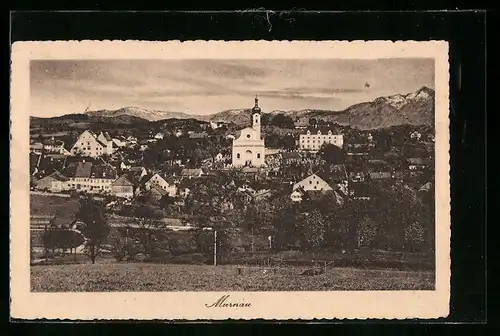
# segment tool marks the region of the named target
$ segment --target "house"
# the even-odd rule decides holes
[[[111,194],[116,196],[118,197],[127,198],[131,198],[134,196],[135,188],[135,184],[128,179],[127,174],[123,174],[111,184]]]
[[[132,167],[131,166],[126,164],[122,161],[120,164],[120,166],[119,166],[121,170],[128,170]]]
[[[220,162],[224,160],[224,156],[223,154],[219,152],[215,157],[215,161],[218,162]]]
[[[309,118],[307,117],[299,117],[294,121],[294,125],[295,129],[306,129],[309,125]]]
[[[420,158],[408,158],[406,160],[408,167],[409,170],[413,171],[425,169],[429,166],[430,163],[429,160],[424,159]]]
[[[64,155],[71,155],[70,151],[67,150],[64,146],[64,142],[59,140],[55,140],[53,136],[51,139],[44,140],[43,143],[43,149],[44,149],[46,153],[52,153]]]
[[[355,182],[364,182],[365,180],[365,176],[363,172],[351,172],[350,171],[349,176],[350,181]]]
[[[306,198],[312,201],[316,201],[322,199],[326,197],[335,199],[335,203],[340,205],[344,204],[344,198],[340,194],[340,193],[335,190],[325,190],[321,191],[315,190],[305,190],[302,186],[293,191],[290,195],[292,202],[296,203],[300,203]]]
[[[70,178],[67,183],[69,191],[70,190],[82,191],[90,193],[111,193],[111,185],[117,178],[115,169],[109,165],[95,165],[90,162],[81,162],[70,164],[66,170],[66,175]]]
[[[176,137],[179,137],[183,135],[185,133],[181,130],[178,130],[174,133]]]
[[[80,154],[84,156],[93,157],[99,157],[103,155],[112,155],[115,149],[114,143],[108,133],[103,133],[101,132],[98,136],[89,130],[85,130],[78,138],[77,140],[70,150],[71,154],[75,155]]]
[[[147,172],[146,168],[139,166],[129,167],[129,172],[133,174],[134,175],[138,176],[139,180],[143,178],[143,177],[147,175]]]
[[[35,142],[30,144],[30,152],[32,153],[41,154],[43,150],[44,147],[42,143],[40,142]]]
[[[326,181],[316,174],[313,173],[301,181],[293,185],[292,191],[297,190],[295,189],[301,188],[305,191],[313,191],[311,190],[326,191],[333,190],[332,188]]]
[[[145,189],[148,190],[155,186],[165,191],[170,197],[174,197],[177,193],[177,187],[173,181],[168,182],[166,177],[164,177],[157,173],[156,173],[146,181],[144,185],[145,185]]]
[[[128,136],[126,139],[126,142],[131,146],[135,145],[136,143],[137,145],[138,140],[137,138],[132,136]]]
[[[205,131],[198,133],[197,132],[193,132],[189,134],[189,138],[192,139],[203,139],[207,137],[208,137],[208,133]]]
[[[300,150],[310,151],[315,152],[319,150],[324,143],[331,144],[343,149],[343,134],[340,134],[336,128],[320,127],[311,127],[306,130],[304,134],[300,134],[299,139],[299,146]]]
[[[39,190],[45,190],[53,192],[60,192],[67,189],[67,183],[70,179],[57,171],[52,172],[54,173],[40,179],[36,183],[36,188]]]
[[[281,152],[281,157],[282,163],[288,165],[302,162],[303,158],[301,154],[297,152],[283,152],[282,154]]]
[[[416,140],[420,140],[421,136],[422,136],[421,133],[420,133],[416,131],[415,131],[410,134],[410,138]]]
[[[419,192],[428,192],[433,190],[434,188],[434,186],[432,182],[427,182],[418,189]]]
[[[205,174],[201,168],[190,169],[186,168],[181,170],[181,177],[190,178],[197,178],[205,175]]]
[[[163,140],[165,135],[163,134],[165,133],[159,132],[154,136],[154,139],[159,140]]]
[[[121,147],[125,147],[127,143],[126,142],[124,139],[113,138],[112,140],[115,146],[121,148]]]
[[[34,152],[32,152],[29,157],[30,167],[30,175],[32,176],[38,173],[39,172],[39,168],[40,162],[42,158],[42,154],[32,153]]]
[[[149,198],[153,201],[156,202],[160,201],[163,197],[163,196],[168,195],[167,191],[163,189],[157,185],[154,185],[147,191],[146,196]]]
[[[210,127],[214,130],[222,126],[223,124],[223,122],[212,122],[211,120],[210,125]]]
[[[293,190],[290,196],[292,202],[301,202],[303,197],[305,193],[301,188],[300,188]]]

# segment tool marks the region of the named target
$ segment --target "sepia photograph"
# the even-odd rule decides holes
[[[53,57],[27,58],[23,72],[29,94],[25,97],[26,129],[12,135],[23,139],[23,163],[23,209],[29,236],[22,247],[29,256],[27,280],[31,294],[56,293],[213,293],[196,308],[258,309],[252,299],[233,293],[277,292],[362,293],[435,292],[437,288],[439,225],[444,225],[445,272],[449,272],[449,201],[448,168],[437,165],[436,156],[448,165],[448,133],[448,119],[447,82],[438,83],[436,58],[428,53],[399,54],[364,57],[353,52],[343,55],[330,52],[323,57],[289,57],[271,52],[267,58],[265,46],[251,58],[241,42],[240,52],[217,57],[212,47],[204,56],[159,57],[145,53],[140,57],[111,53],[108,42],[107,56]],[[437,222],[439,183],[444,194],[444,223]],[[435,102],[441,93],[444,109],[439,118]],[[436,136],[440,135],[444,151],[438,152]]]

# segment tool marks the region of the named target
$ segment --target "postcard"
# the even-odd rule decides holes
[[[449,313],[450,285],[449,80],[448,43],[444,41],[156,41],[33,41],[13,43],[11,80],[10,257],[11,318],[23,319],[108,320],[218,320],[402,319],[446,317]]]

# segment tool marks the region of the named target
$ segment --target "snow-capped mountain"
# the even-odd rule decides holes
[[[272,116],[280,113],[289,116],[296,121],[299,119],[303,122],[307,123],[307,119],[314,118],[329,121],[362,129],[375,129],[406,124],[421,125],[433,125],[434,119],[434,90],[426,87],[423,87],[415,92],[404,94],[400,94],[384,97],[380,97],[370,102],[366,102],[354,105],[342,111],[309,109],[284,111],[280,110],[274,110],[269,112],[263,111]],[[251,109],[233,109],[214,114],[210,119],[216,121],[232,122],[239,125],[247,125],[250,121]]]
[[[264,111],[264,114],[268,114],[271,118],[279,113],[289,116],[295,121],[307,124],[310,117],[362,129],[375,129],[407,124],[434,126],[434,114],[435,94],[433,90],[424,86],[415,92],[404,94],[398,94],[385,97],[380,97],[370,102],[365,102],[353,105],[342,111],[309,109],[284,111],[280,110],[275,110],[268,112]],[[241,109],[231,109],[210,115],[196,115],[179,112],[173,112],[154,110],[148,110],[137,107],[126,107],[116,110],[103,110],[86,112],[80,116],[89,118],[90,121],[114,120],[118,123],[134,123],[134,120],[153,121],[176,118],[181,119],[197,119],[201,121],[218,121],[234,123],[240,126],[249,125],[251,118],[251,108]],[[78,115],[66,115],[55,119],[62,119]],[[37,118],[39,123],[45,118]]]
[[[92,117],[114,117],[127,115],[151,121],[154,121],[172,118],[183,119],[193,118],[197,118],[199,117],[181,112],[173,112],[154,110],[147,110],[142,108],[130,106],[114,110],[102,110],[86,112],[86,114]]]

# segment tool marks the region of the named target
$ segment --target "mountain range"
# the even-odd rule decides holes
[[[271,115],[284,114],[301,123],[308,124],[310,118],[314,118],[362,129],[375,129],[408,124],[434,126],[435,91],[427,87],[423,87],[418,90],[404,95],[400,94],[384,97],[380,97],[370,102],[365,102],[353,105],[344,110],[339,111],[331,110],[321,110],[309,109],[284,111],[278,110],[266,112]],[[126,107],[116,110],[102,110],[86,112],[82,114],[70,114],[58,117],[48,118],[31,117],[31,121],[39,124],[78,121],[99,122],[106,122],[116,124],[130,124],[139,122],[156,121],[175,118],[180,119],[196,119],[202,121],[220,121],[245,126],[250,123],[251,108],[245,109],[230,109],[210,115],[196,115],[179,112],[148,110],[137,107]]]

